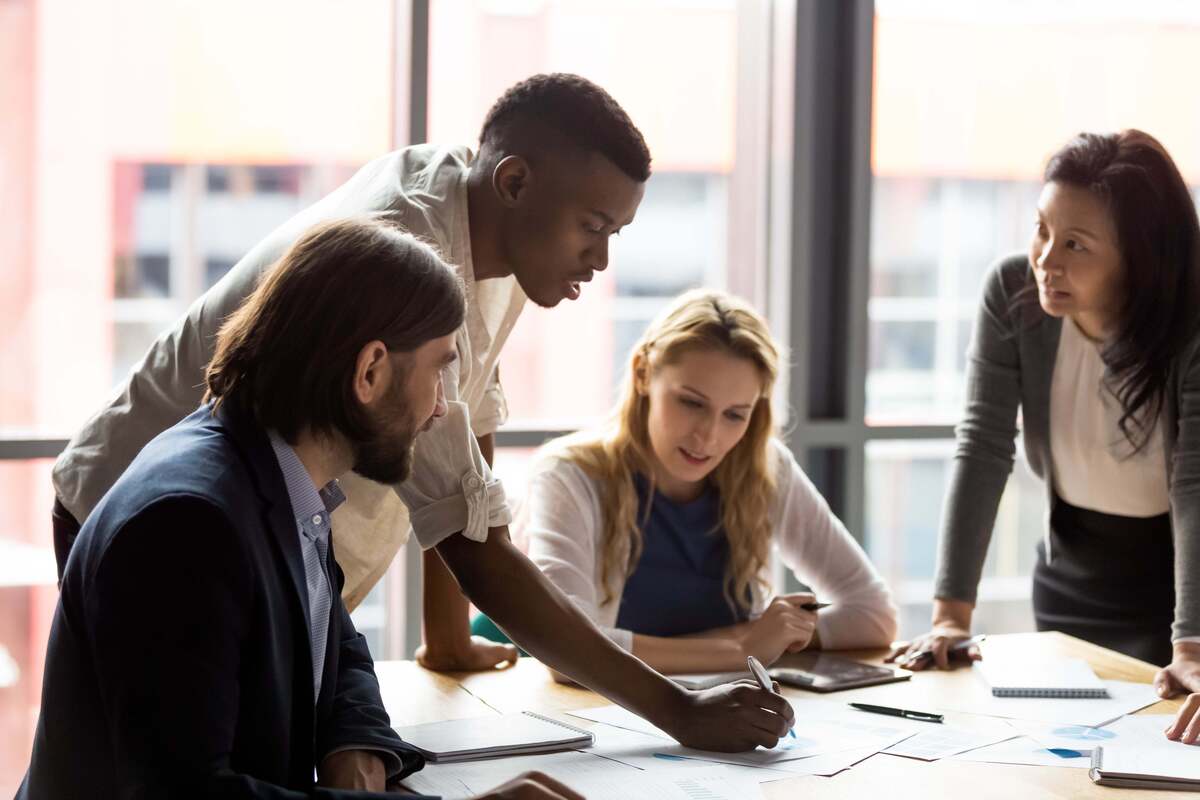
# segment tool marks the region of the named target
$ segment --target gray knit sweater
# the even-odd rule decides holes
[[[988,272],[969,354],[965,413],[956,429],[957,445],[941,527],[935,596],[974,602],[1001,495],[1014,462],[1018,408],[1022,411],[1025,451],[1030,467],[1044,482],[1049,506],[1054,495],[1050,442],[1050,390],[1062,321],[1043,313],[1035,298],[1014,308],[1012,300],[1028,283],[1030,266],[1026,255],[1014,255],[997,262]],[[1170,369],[1164,406],[1163,434],[1175,558],[1176,603],[1173,638],[1200,636],[1200,337],[1196,335]],[[1053,559],[1047,538],[1047,557]]]

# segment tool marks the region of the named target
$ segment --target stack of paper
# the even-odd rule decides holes
[[[974,693],[969,697],[955,699],[939,707],[946,710],[1024,720],[1098,727],[1156,702],[1160,699],[1151,685],[1113,680],[1102,681],[1110,697],[1097,699],[994,697],[983,680],[979,679]]]
[[[1131,788],[1149,788],[1200,791],[1200,748],[1167,739],[1163,731],[1174,718],[1170,715],[1147,715],[1139,717],[1126,717],[1109,726],[1115,740],[1097,746],[1093,752],[1091,767],[1091,779],[1098,784]]]
[[[697,759],[719,763],[761,767],[830,753],[871,748],[877,753],[913,735],[916,731],[908,721],[864,714],[839,703],[825,702],[809,702],[803,704],[791,734],[782,738],[774,748],[768,749],[761,747],[747,753],[726,753],[701,750],[663,741],[657,752],[659,756]],[[573,711],[572,715],[633,731],[668,738],[663,732],[630,712],[615,706]]]
[[[405,779],[404,784],[411,791],[442,796],[447,800],[461,800],[490,790],[528,771],[541,771],[591,800],[741,800],[758,800],[763,796],[755,778],[719,767],[708,766],[702,769],[677,769],[668,767],[652,772],[643,771],[604,759],[586,752],[569,752],[530,756],[522,756],[443,765],[429,765]]]
[[[950,760],[1006,764],[1087,769],[1090,762],[1090,751],[1062,750],[1048,748],[1031,738],[1023,736],[999,743],[951,756]]]

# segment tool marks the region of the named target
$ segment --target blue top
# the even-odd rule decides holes
[[[720,497],[715,487],[709,487],[698,499],[683,503],[674,502],[656,490],[651,503],[649,515],[641,529],[643,548],[641,556],[623,588],[616,627],[647,635],[678,636],[735,624],[748,618],[748,610],[731,608],[726,598],[724,585],[730,554],[727,538],[720,522]],[[639,499],[638,520],[643,518],[648,500],[648,483],[641,475],[634,477]]]

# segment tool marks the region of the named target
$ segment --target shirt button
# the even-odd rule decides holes
[[[315,526],[321,524],[322,520],[322,516],[319,514],[312,516],[312,522]]]

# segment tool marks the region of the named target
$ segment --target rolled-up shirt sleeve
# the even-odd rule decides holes
[[[449,411],[432,428],[416,437],[412,474],[407,481],[394,487],[408,509],[414,535],[423,549],[434,547],[448,536],[460,532],[469,539],[479,542],[486,541],[489,528],[507,525],[513,520],[502,484],[493,473],[483,457],[471,425],[470,414],[466,404],[457,400],[458,369],[452,365],[443,377]]]

